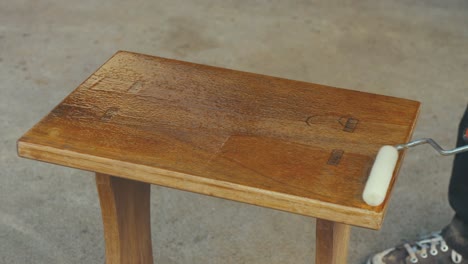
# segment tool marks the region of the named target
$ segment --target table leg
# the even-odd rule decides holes
[[[350,236],[350,226],[345,224],[338,223],[331,221],[321,219],[317,219],[316,228],[316,264],[346,264],[347,262],[348,245]]]
[[[104,230],[106,257],[106,264],[113,264],[141,263],[144,264],[153,263],[152,247],[150,225],[150,184],[140,182],[116,177],[108,175],[96,173],[96,183],[100,200]]]

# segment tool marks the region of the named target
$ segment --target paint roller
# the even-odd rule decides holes
[[[468,151],[468,145],[449,150],[445,150],[431,138],[424,138],[422,139],[415,140],[408,143],[395,146],[383,146],[379,151],[377,155],[364,189],[363,196],[364,201],[369,205],[374,206],[380,205],[385,199],[389,185],[393,175],[394,170],[398,160],[400,150],[406,149],[424,144],[429,144],[440,154],[444,156],[454,155],[463,152]],[[468,128],[464,135],[466,140],[468,137]]]

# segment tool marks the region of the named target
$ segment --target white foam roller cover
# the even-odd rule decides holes
[[[391,180],[393,175],[398,158],[398,151],[395,147],[391,146],[383,146],[379,151],[377,155],[369,177],[365,186],[363,194],[363,198],[365,202],[369,205],[373,206],[377,206],[381,204],[384,200],[386,196],[389,186]]]

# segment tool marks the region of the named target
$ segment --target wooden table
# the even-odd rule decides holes
[[[316,263],[346,263],[347,249],[351,225],[375,229],[381,228],[390,195],[401,162],[400,158],[386,201],[380,207],[367,206],[360,197],[378,149],[383,145],[408,142],[412,134],[420,104],[413,101],[260,75],[126,52],[118,52],[18,141],[19,156],[96,172],[96,182],[101,204],[106,244],[106,263],[152,263],[150,224],[150,183],[286,211],[317,218],[317,240]]]

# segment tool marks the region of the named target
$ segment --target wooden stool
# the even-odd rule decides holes
[[[361,198],[364,186],[378,149],[385,144],[393,145],[406,142],[410,139],[419,110],[418,102],[266,76],[126,52],[118,52],[18,141],[19,156],[96,172],[96,182],[100,199],[105,233],[107,263],[153,263],[150,224],[150,183],[291,212],[317,218],[317,237],[316,264],[345,263],[351,225],[374,229],[381,227],[391,190],[400,166],[401,156],[385,203],[377,207],[367,206]]]

